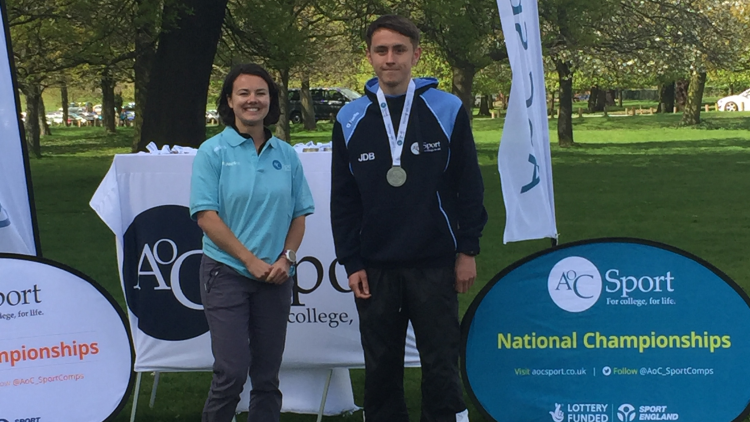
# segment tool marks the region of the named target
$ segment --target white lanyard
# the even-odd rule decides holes
[[[393,125],[385,96],[380,86],[376,94],[380,105],[382,116],[388,137],[391,151],[393,166],[400,166],[400,161],[410,114],[410,110],[412,106],[415,90],[415,82],[411,80],[408,87],[402,112],[397,137],[395,134]]]

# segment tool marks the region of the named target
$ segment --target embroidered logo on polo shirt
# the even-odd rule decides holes
[[[240,165],[240,162],[238,161],[233,161],[229,162],[222,162],[222,165],[225,166],[236,166]]]
[[[278,160],[274,160],[272,164],[275,169],[280,170],[282,169],[282,165]]]
[[[416,142],[411,145],[411,152],[415,155],[420,155],[419,144]]]

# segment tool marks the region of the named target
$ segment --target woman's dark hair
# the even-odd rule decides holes
[[[263,122],[264,126],[272,125],[278,122],[280,116],[279,93],[278,88],[268,72],[260,65],[253,63],[235,65],[226,76],[217,103],[217,110],[220,117],[225,126],[235,126],[235,115],[232,108],[228,104],[228,97],[231,97],[235,80],[241,75],[246,74],[260,77],[268,84],[270,100],[270,104],[268,112]]]
[[[372,37],[375,32],[380,29],[388,29],[410,38],[411,41],[415,49],[419,46],[420,38],[420,32],[416,25],[411,21],[404,17],[396,15],[385,15],[381,16],[370,24],[366,32],[366,45],[369,50],[371,47]]]

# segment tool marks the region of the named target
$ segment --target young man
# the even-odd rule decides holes
[[[346,105],[338,114],[333,133],[331,212],[334,241],[338,260],[346,269],[357,306],[366,366],[364,409],[366,422],[409,422],[403,387],[403,366],[405,339],[408,321],[413,324],[422,367],[422,421],[456,422],[458,414],[465,412],[458,367],[460,337],[457,294],[467,292],[476,277],[475,257],[479,251],[479,238],[487,219],[483,201],[483,184],[468,116],[459,98],[436,89],[438,80],[430,78],[412,80],[411,69],[420,59],[419,31],[413,23],[402,17],[386,15],[373,22],[367,30],[367,57],[377,76],[366,84],[366,95]]]

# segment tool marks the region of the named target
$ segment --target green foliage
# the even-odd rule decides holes
[[[742,71],[720,70],[715,70],[708,73],[708,80],[707,84],[713,87],[724,89],[728,96],[730,92],[734,93],[738,93],[750,88],[750,70]]]
[[[496,94],[501,92],[505,95],[509,95],[512,78],[512,74],[508,63],[500,62],[494,62],[489,65],[478,72],[477,73],[474,80],[474,87],[473,92],[476,94]]]
[[[439,46],[429,43],[422,43],[422,54],[419,63],[412,70],[414,77],[435,77],[443,84],[449,84],[452,77],[452,70],[450,65],[444,55],[443,55]],[[442,85],[443,89],[449,90],[449,87]]]
[[[450,65],[456,67],[472,67],[478,70],[483,68],[492,62],[490,53],[501,46],[498,41],[502,36],[499,17],[495,3],[481,0],[423,0],[416,3],[416,12],[413,17],[430,42],[440,47]]]

